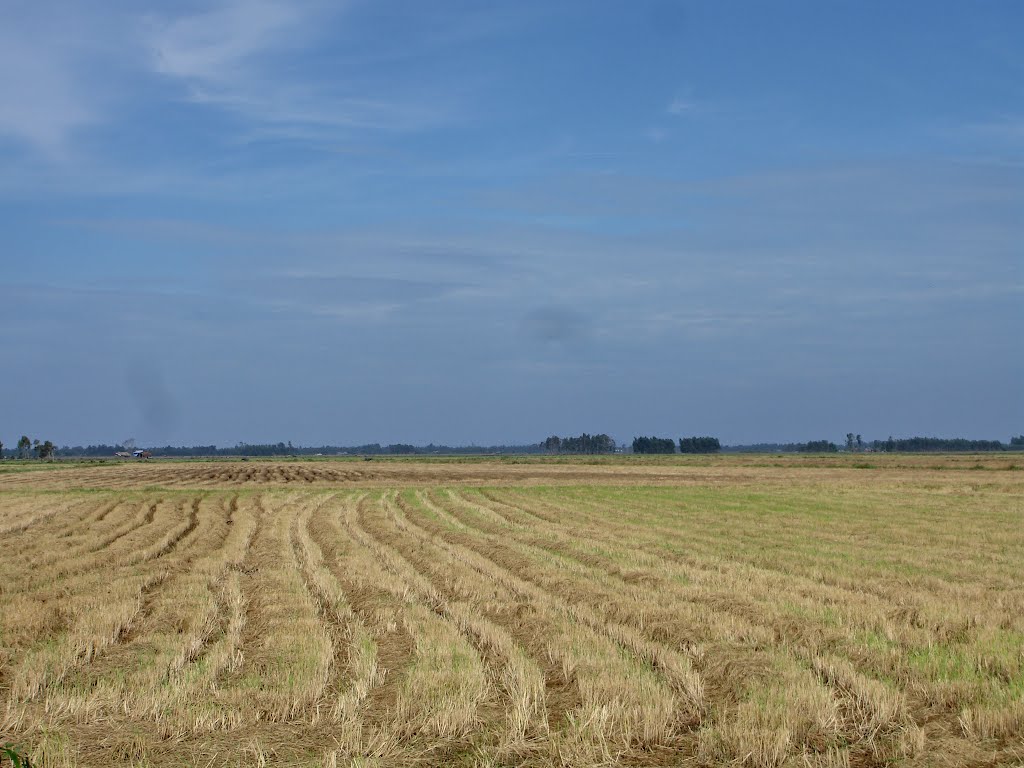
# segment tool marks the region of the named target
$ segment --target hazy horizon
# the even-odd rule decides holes
[[[67,445],[136,439],[139,445],[328,444],[521,444],[597,430],[615,437],[713,435],[726,444],[921,435],[1005,440],[1024,431],[1024,64],[1021,3],[854,3],[526,2],[513,4],[230,1],[173,5],[103,0],[94,4],[12,2],[0,32],[0,308],[0,346],[7,385],[0,403],[0,438],[9,448],[21,433]]]
[[[475,441],[463,444],[444,443],[436,441],[414,444],[403,441],[373,441],[362,443],[343,443],[335,441],[309,444],[286,440],[267,441],[260,443],[247,443],[240,441],[220,443],[196,443],[187,441],[172,445],[141,441],[130,437],[120,440],[95,440],[73,443],[51,440],[56,448],[82,448],[105,445],[114,448],[137,449],[184,448],[200,448],[213,446],[218,450],[229,450],[238,446],[256,447],[281,445],[301,451],[323,448],[335,448],[356,449],[376,445],[386,454],[389,447],[413,445],[415,449],[438,448],[464,449],[471,448],[492,448],[535,447],[543,443],[544,438],[516,443],[508,441]],[[721,449],[744,448],[760,445],[788,445],[797,446],[810,442],[824,440],[834,443],[840,450],[845,450],[845,436],[819,436],[797,441],[760,440],[747,443],[729,443],[721,440]],[[871,448],[873,441],[884,441],[890,437],[897,439],[920,437],[944,439],[992,440],[1009,445],[1009,439],[1019,436],[937,435],[915,435],[911,436],[889,435],[882,437],[861,435],[864,448]],[[670,439],[676,443],[683,437],[692,436],[660,433],[655,435],[610,436],[618,448],[631,449],[633,439],[637,437],[657,437]],[[2,443],[5,452],[16,452],[16,440]],[[566,450],[565,453],[587,453],[583,451]],[[914,452],[927,453],[931,451],[922,449]],[[578,435],[560,435],[559,437],[574,437]],[[1010,450],[1022,450],[1013,445]],[[50,439],[44,435],[39,439]],[[591,435],[603,434],[590,432]]]

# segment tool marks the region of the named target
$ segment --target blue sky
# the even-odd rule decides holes
[[[6,389],[0,404],[0,438],[10,446],[22,432],[63,444],[137,439],[143,444],[292,440],[301,444],[383,442],[535,442],[550,434],[608,431],[611,436],[713,434],[728,442],[929,434],[1006,438],[1024,429],[1024,6],[1018,2],[515,2],[354,2],[56,3],[7,0],[0,35],[0,334]]]

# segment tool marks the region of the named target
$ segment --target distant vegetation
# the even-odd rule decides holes
[[[635,437],[632,443],[633,452],[639,454],[668,454],[675,453],[675,444],[673,439],[653,437]]]
[[[838,447],[835,443],[825,440],[819,440],[815,441],[811,441],[805,444],[801,444],[797,449],[799,452],[816,453],[833,453],[838,452]]]
[[[691,453],[698,453],[702,454],[721,452],[721,445],[719,439],[714,437],[695,437],[679,438],[679,452],[684,454]]]
[[[1024,450],[1024,435],[1012,437],[1007,444],[997,440],[975,440],[959,438],[918,437],[865,441],[860,436],[849,434],[844,447],[847,452],[886,452],[909,453],[936,452],[980,452],[1017,451]],[[799,452],[822,453],[838,452],[840,448],[836,443],[826,440],[817,440],[804,443],[764,443],[724,446],[722,452],[737,453],[795,453]]]
[[[250,456],[255,457],[336,455],[390,455],[445,454],[542,453],[543,449],[540,444],[487,446],[464,446],[393,444],[383,446],[379,443],[350,446],[327,445],[321,446],[297,446],[288,441],[274,444],[260,444],[238,443],[232,446],[219,447],[214,445],[174,446],[156,446],[148,448],[155,456],[186,457]],[[56,449],[55,455],[59,457],[107,457],[130,449],[123,445],[98,444],[86,446],[63,447]]]
[[[814,440],[803,443],[762,443],[742,445],[721,445],[719,438],[708,436],[679,437],[678,443],[669,438],[643,436],[634,438],[631,444],[620,445],[608,435],[584,433],[578,436],[551,436],[538,443],[482,446],[416,445],[405,443],[352,445],[295,446],[290,442],[260,444],[238,443],[232,446],[203,445],[183,446],[152,446],[147,449],[153,456],[174,457],[245,457],[385,455],[598,454],[620,453],[655,454],[674,454],[749,453],[779,453],[898,452],[902,453],[1024,451],[1024,435],[1012,436],[1008,442],[959,438],[917,437],[864,441],[860,435],[848,433],[842,446],[827,439]],[[137,447],[132,439],[119,444],[102,444],[57,447],[52,441],[35,439],[22,435],[14,448],[6,448],[0,441],[0,459],[107,458],[119,453],[129,453]]]
[[[972,440],[959,438],[949,439],[930,437],[915,437],[903,439],[895,439],[891,437],[884,441],[874,440],[870,445],[876,450],[883,450],[889,452],[959,452],[996,451],[1006,450],[1007,446],[996,440]],[[1024,449],[1024,438],[1011,438],[1010,448]]]
[[[56,447],[50,440],[41,441],[37,439],[33,441],[28,436],[22,435],[17,443],[16,449],[12,450],[4,450],[4,446],[2,441],[0,441],[0,458],[9,458],[26,459],[31,458],[46,459],[50,459],[55,455]]]
[[[552,436],[547,438],[541,445],[545,452],[558,453],[591,454],[610,453],[616,451],[616,442],[606,434],[591,435],[584,433],[577,437],[564,437]]]

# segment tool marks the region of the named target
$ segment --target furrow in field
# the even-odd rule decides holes
[[[615,524],[607,523],[612,532],[609,536],[588,528],[578,524],[539,526],[519,537],[540,557],[558,559],[562,566],[578,573],[591,585],[601,584],[605,591],[602,602],[621,602],[626,605],[637,605],[636,597],[654,588],[661,594],[674,594],[690,602],[713,603],[719,610],[728,610],[771,629],[772,622],[765,622],[764,607],[778,600],[780,593],[802,603],[813,603],[816,598],[831,603],[840,597],[809,579],[792,579],[775,572],[724,559],[714,554],[680,553],[656,554],[667,550],[626,531],[617,532]],[[474,528],[486,535],[500,535],[501,531],[489,525],[486,519],[472,519]],[[751,595],[748,582],[760,584],[766,582],[761,592]],[[863,594],[851,593],[841,599],[863,598]],[[779,631],[789,631],[788,625]]]
[[[22,529],[24,524],[39,516],[48,512],[47,505],[41,504],[38,496],[12,493],[3,496],[4,502],[0,509],[0,533],[9,533]]]
[[[346,753],[383,756],[391,754],[397,747],[390,725],[396,709],[401,682],[416,653],[414,639],[404,619],[405,605],[401,591],[373,555],[353,538],[350,521],[358,505],[364,502],[365,495],[338,500],[310,521],[310,541],[320,549],[324,567],[340,588],[355,617],[367,632],[362,655],[364,673],[374,684],[368,687],[361,699],[352,703],[358,715],[357,727],[345,735],[343,746]]]
[[[509,593],[454,560],[448,551],[420,538],[410,539],[403,513],[395,507],[391,496],[386,496],[381,503],[365,509],[358,524],[369,537],[367,544],[376,551],[380,560],[414,592],[417,598],[454,626],[476,650],[486,666],[494,693],[478,705],[480,714],[505,750],[522,750],[526,741],[544,737],[548,731],[545,675],[535,657],[531,657],[506,628],[489,618],[487,608],[512,597]]]
[[[466,545],[533,585],[553,601],[559,602],[575,616],[612,638],[641,657],[657,660],[667,657],[675,663],[684,663],[681,672],[694,675],[689,656],[682,656],[661,640],[651,639],[644,630],[644,612],[654,606],[645,605],[644,592],[616,582],[595,569],[573,561],[565,562],[549,551],[535,545],[511,540],[509,536],[470,528],[458,534]],[[833,726],[835,706],[830,694],[815,677],[783,654],[770,654],[739,638],[725,645],[718,643],[694,655],[711,684],[710,731],[718,732],[715,726],[733,717],[733,708],[721,706],[721,700],[756,698],[771,677],[785,677],[790,683],[788,698],[779,701],[775,709],[777,722],[764,732],[789,727],[794,735],[787,743],[787,748],[797,748],[810,740],[837,736]],[[720,629],[721,620],[711,615],[694,615],[691,610],[691,618]],[[744,743],[725,735],[724,748],[731,753],[744,749]],[[470,521],[464,510],[453,504],[449,510],[468,526]],[[813,715],[799,714],[813,704]],[[617,594],[624,588],[633,593],[621,597]],[[714,632],[706,631],[705,638],[714,639]],[[618,605],[618,610],[608,611],[608,605]],[[454,538],[456,533],[449,531],[445,538]]]
[[[653,646],[623,626],[608,626],[585,607],[568,604],[459,541],[458,531],[434,531],[449,555],[496,584],[512,592],[516,599],[501,603],[524,603],[533,609],[523,626],[546,640],[545,653],[562,667],[562,674],[576,684],[582,702],[568,713],[566,728],[558,734],[563,746],[571,751],[580,749],[592,758],[598,752],[609,749],[649,749],[674,743],[697,722],[703,703],[702,686],[688,659],[673,651]],[[424,544],[433,538],[420,524],[415,505],[405,499],[401,508],[403,523]],[[410,513],[417,516],[415,524],[409,517]]]
[[[325,506],[332,501],[333,495],[320,499],[315,507],[306,507],[297,518],[292,533],[297,560],[301,564],[306,582],[330,628],[335,647],[334,673],[325,690],[328,720],[339,724],[339,743],[346,753],[358,753],[362,746],[362,706],[369,694],[383,682],[384,675],[379,667],[377,645],[366,626],[353,610],[346,599],[344,588],[325,564],[323,551],[311,535],[314,529],[321,530]]]
[[[569,497],[556,506],[541,501],[518,498],[518,502],[534,510],[544,508],[557,530],[580,531],[582,526],[589,526],[600,533],[588,533],[606,541],[612,537],[621,542],[624,534],[633,542],[649,545],[661,544],[660,549],[676,552],[715,554],[727,545],[731,557],[738,559],[746,556],[750,550],[762,555],[788,541],[784,535],[780,537],[771,531],[763,531],[759,528],[750,529],[749,522],[742,519],[733,519],[728,512],[716,510],[715,518],[694,517],[688,508],[672,510],[678,525],[669,525],[651,521],[665,521],[666,511],[655,504],[642,505],[634,500],[628,509],[600,505],[589,500]],[[765,558],[768,569],[780,560],[783,553],[775,551],[771,560]],[[487,491],[487,499],[500,498],[496,491]],[[822,562],[828,561],[817,552],[800,554],[811,554]],[[761,564],[755,559],[752,565]],[[789,537],[795,542],[799,537]],[[784,530],[792,530],[787,524]]]
[[[86,540],[78,552],[64,557],[48,557],[40,568],[22,572],[15,577],[16,588],[24,594],[37,594],[40,598],[74,591],[77,580],[90,578],[108,571],[112,567],[119,571],[131,571],[136,557],[161,538],[168,535],[179,524],[180,500],[177,505],[161,501],[155,504],[149,503],[138,509],[133,519],[123,527],[123,531],[104,535],[111,540],[105,547],[97,548],[97,542]]]
[[[132,718],[154,720],[177,737],[222,727],[227,719],[223,711],[209,704],[215,693],[217,675],[236,662],[237,637],[243,608],[236,569],[246,556],[257,523],[249,505],[239,505],[238,497],[203,501],[199,511],[201,520],[211,519],[213,524],[200,526],[200,537],[218,541],[218,545],[194,557],[188,568],[176,575],[173,588],[152,612],[145,631],[140,631],[136,647],[128,650],[137,667],[128,678],[121,697]]]
[[[387,672],[385,684],[375,689],[366,699],[360,754],[393,760],[418,754],[444,755],[468,749],[467,739],[476,731],[481,701],[488,696],[488,681],[482,660],[456,626],[419,600],[421,594],[411,572],[400,565],[394,555],[380,548],[357,521],[372,501],[361,497],[343,501],[336,511],[338,516],[322,516],[323,525],[311,528],[313,539],[320,539],[326,565],[344,587],[353,610],[376,636],[381,671]]]
[[[676,591],[684,595],[692,591],[690,581],[696,581],[702,586],[721,586],[723,595],[749,592],[751,588],[746,582],[767,581],[767,588],[755,594],[754,598],[783,594],[790,588],[791,596],[798,599],[819,598],[824,601],[839,599],[844,601],[853,599],[859,595],[853,591],[837,594],[835,589],[823,590],[817,582],[723,558],[715,551],[695,553],[657,546],[663,537],[648,539],[638,534],[637,529],[620,528],[612,521],[606,522],[609,534],[585,527],[576,519],[561,526],[553,526],[536,532],[529,540],[531,546],[568,558],[571,567],[590,570],[589,575],[599,577],[606,571],[617,579],[630,583],[637,581],[658,589],[659,593]],[[710,576],[721,578],[724,574],[730,579],[718,585]],[[760,607],[756,599],[743,604],[749,608]],[[607,520],[618,513],[609,510],[603,510]],[[479,525],[488,533],[496,533]]]
[[[68,512],[50,520],[45,533],[59,539],[84,538],[97,529],[102,530],[106,527],[115,527],[118,516],[130,514],[124,510],[124,506],[134,500],[121,495],[123,494],[92,494],[71,503]],[[107,520],[112,514],[115,520]],[[42,530],[37,535],[41,538]]]
[[[348,530],[356,542],[375,558],[386,575],[390,590],[404,598],[402,619],[414,641],[414,654],[399,684],[390,728],[395,735],[403,739],[431,737],[435,742],[433,749],[463,741],[483,723],[482,709],[492,692],[485,659],[477,651],[467,635],[445,612],[445,601],[402,557],[375,538],[367,529],[366,519],[381,509],[382,498],[371,499],[363,499],[347,519]]]
[[[16,591],[27,574],[23,564],[31,561],[34,570],[41,570],[49,563],[76,553],[82,548],[82,540],[88,536],[88,528],[81,534],[78,529],[89,524],[89,519],[96,511],[119,506],[118,502],[105,502],[99,499],[87,499],[61,504],[54,504],[47,499],[34,499],[34,508],[30,507],[17,524],[11,524],[7,532],[2,534],[4,543],[8,550],[18,553],[18,558],[0,558],[0,593]],[[30,518],[40,518],[33,525],[28,525]]]
[[[674,467],[648,472],[558,466],[525,476],[556,485],[510,486],[520,468],[491,459],[449,473],[440,462],[383,461],[354,470],[301,462],[136,463],[39,471],[25,484],[9,484],[0,466],[0,528],[14,556],[0,561],[0,734],[34,750],[39,765],[462,765],[743,765],[753,768],[1008,765],[1019,759],[1024,723],[1024,587],[1018,578],[1024,552],[1018,472],[860,472],[814,468],[725,471]],[[380,489],[353,493],[322,485],[354,481]],[[698,709],[685,690],[687,678],[702,688]],[[687,488],[650,485],[670,478]],[[690,666],[671,669],[672,653]]]
[[[627,529],[616,535],[616,524],[607,523],[610,534],[599,533],[577,523],[571,536],[560,530],[538,535],[533,543],[552,552],[570,553],[576,560],[621,573],[625,570],[628,580],[641,579],[662,590],[676,592],[698,602],[711,603],[774,631],[777,640],[783,636],[792,641],[794,631],[802,632],[807,643],[842,642],[847,634],[806,620],[808,614],[836,615],[841,606],[847,625],[852,621],[859,630],[871,632],[892,627],[892,600],[864,590],[838,586],[816,579],[734,560],[732,555],[723,558],[718,550],[702,548],[690,539],[686,547],[667,547],[663,538],[649,540],[634,528],[631,539],[626,539]],[[649,562],[640,567],[631,564],[624,570],[623,561],[641,551],[645,560],[655,559],[659,561],[653,570]],[[914,640],[925,644],[935,638],[923,628]],[[666,574],[673,576],[668,582],[660,578]],[[622,545],[622,540],[630,540],[630,545]],[[795,621],[798,610],[802,621]],[[935,601],[930,594],[923,599]]]
[[[229,528],[222,552],[210,559],[211,573],[208,586],[212,603],[207,610],[213,614],[215,626],[210,627],[207,621],[199,633],[208,633],[201,648],[195,649],[196,636],[186,645],[190,658],[177,657],[170,670],[173,683],[169,717],[165,718],[177,736],[239,727],[244,716],[237,701],[222,694],[222,683],[240,668],[243,660],[244,633],[250,608],[243,593],[242,580],[244,574],[252,571],[252,544],[262,524],[262,507],[251,497],[241,500],[236,496],[227,505],[227,524]]]
[[[131,553],[121,559],[120,564],[124,566],[132,566],[162,558],[172,553],[179,557],[184,555],[184,551],[197,543],[198,537],[192,536],[199,525],[199,507],[202,496],[178,503],[176,511],[183,512],[187,508],[184,519],[181,520],[155,542],[140,551]]]
[[[74,619],[67,631],[57,636],[56,640],[39,646],[25,654],[19,661],[13,671],[10,694],[11,703],[22,707],[9,708],[8,715],[20,720],[25,717],[25,706],[47,691],[57,689],[68,674],[77,666],[91,663],[107,648],[122,641],[140,615],[142,608],[150,593],[164,581],[166,573],[146,573],[106,582],[106,588],[90,595],[79,597],[74,610]]]
[[[105,526],[99,530],[93,529],[88,551],[94,553],[108,548],[119,540],[145,525],[153,524],[157,507],[163,500],[158,498],[151,502],[146,502],[136,506],[136,513],[130,516],[125,523],[120,521],[122,517],[118,516],[113,519],[121,524],[104,531]]]
[[[192,607],[188,613],[193,619],[181,651],[169,665],[169,678],[175,678],[182,687],[192,689],[214,686],[215,676],[225,661],[214,661],[219,652],[214,649],[228,636],[232,634],[231,625],[236,619],[237,570],[247,555],[256,526],[251,502],[240,503],[238,495],[221,500],[218,512],[222,517],[224,529],[220,546],[197,560],[189,573],[191,603]],[[230,656],[230,650],[220,656]]]
[[[601,611],[601,618],[593,620],[595,624],[645,627],[648,623],[646,612],[651,608],[644,603],[650,592],[650,585],[642,582],[632,583],[609,570],[605,570],[569,557],[549,543],[549,537],[526,529],[510,537],[506,531],[491,527],[485,518],[466,514],[466,509],[457,503],[458,495],[437,496],[427,493],[419,496],[426,507],[453,517],[464,527],[460,532],[463,544],[485,557],[500,556],[507,557],[510,571],[550,597],[568,605],[582,597],[587,597],[595,609]],[[693,636],[675,637],[676,643],[664,644],[667,652],[674,653],[672,646],[698,658],[702,655]],[[625,611],[608,611],[607,606],[620,604],[628,607]],[[657,638],[648,638],[650,644],[661,644]]]
[[[44,514],[46,519],[24,530],[4,535],[3,539],[8,551],[18,553],[18,558],[6,558],[0,565],[0,593],[20,591],[23,585],[48,569],[51,564],[80,555],[87,550],[87,543],[91,536],[88,527],[88,519],[97,507],[101,509],[111,506],[96,499],[87,499],[82,501],[55,505],[39,500],[48,508]],[[32,569],[25,568],[23,563],[32,563]]]
[[[229,712],[232,725],[261,721],[282,722],[314,714],[330,675],[334,652],[329,632],[318,614],[316,602],[305,587],[288,534],[296,511],[296,497],[258,497],[260,524],[253,538],[250,559],[240,578],[246,617],[241,636],[241,664],[222,679],[218,700]]]
[[[993,549],[986,535],[992,523],[964,523],[962,532],[954,541],[934,532],[936,509],[914,510],[905,499],[884,495],[874,499],[834,500],[829,504],[827,525],[820,507],[799,498],[765,496],[730,507],[717,500],[711,515],[701,505],[680,507],[677,499],[666,511],[664,500],[646,490],[644,494],[605,498],[599,502],[573,489],[565,489],[557,506],[507,488],[517,502],[536,512],[539,506],[558,524],[586,521],[602,532],[616,527],[638,537],[656,537],[656,541],[712,545],[729,544],[731,554],[768,567],[784,567],[788,572],[813,575],[845,565],[856,568],[856,580],[848,578],[846,583],[863,590],[865,578],[885,584],[892,582],[892,570],[912,568],[934,577],[938,572],[951,576],[953,587],[961,583],[960,572],[949,568],[948,558],[928,553],[954,547],[966,557],[974,553],[985,558],[988,573]],[[899,523],[880,523],[877,509],[891,507],[894,500],[900,503]],[[879,560],[878,535],[886,542],[885,553],[890,560]],[[751,522],[749,504],[756,504],[760,515]],[[501,500],[498,492],[483,490],[488,498]],[[624,506],[612,507],[615,498],[621,498]]]
[[[567,716],[582,705],[580,692],[574,681],[566,677],[562,664],[548,652],[549,639],[556,634],[558,618],[547,613],[524,593],[515,591],[493,577],[468,563],[443,538],[427,533],[406,516],[407,503],[400,496],[395,499],[398,509],[391,508],[398,528],[417,539],[414,544],[392,540],[394,544],[407,544],[401,550],[417,569],[429,577],[432,584],[450,600],[462,603],[477,611],[506,636],[525,658],[520,663],[529,671],[528,678],[537,679],[537,672],[544,687],[531,697],[522,697],[533,709],[530,718],[536,718],[542,709],[547,711],[546,722],[537,724],[544,731],[564,726]],[[433,509],[442,523],[457,529],[462,524],[439,509]],[[519,712],[527,712],[531,709],[519,704]],[[530,690],[530,686],[520,683],[519,687]]]
[[[137,568],[139,573],[154,572],[159,573],[159,584],[144,593],[131,623],[122,630],[116,644],[109,645],[103,654],[75,667],[58,685],[48,688],[45,704],[47,712],[85,722],[124,715],[154,717],[164,713],[173,689],[172,674],[198,653],[215,623],[214,602],[209,598],[208,572],[228,534],[225,505],[222,500],[196,499],[190,505],[189,519],[197,532],[197,544],[182,552],[177,562],[161,562],[156,570],[150,563]]]
[[[9,541],[17,537],[25,538],[29,547],[38,546],[41,541],[41,528],[48,527],[52,524],[59,529],[64,528],[88,515],[94,507],[96,500],[85,500],[77,502],[59,502],[56,498],[46,497],[41,498],[29,498],[21,508],[11,508],[5,502],[0,519],[0,536]]]
[[[315,603],[318,614],[331,640],[334,655],[331,665],[331,675],[324,687],[323,701],[319,703],[313,720],[317,723],[323,716],[329,721],[339,721],[346,709],[354,706],[345,699],[345,692],[361,685],[367,692],[376,682],[374,660],[369,680],[359,681],[348,677],[349,639],[357,627],[353,624],[356,620],[345,600],[343,592],[331,574],[323,567],[321,550],[309,536],[308,530],[311,518],[333,499],[333,494],[304,499],[291,519],[288,534],[294,560],[300,570],[305,588]]]
[[[832,684],[836,675],[818,674],[818,681],[832,690],[832,694],[847,715],[844,731],[848,739],[874,739],[883,729],[898,742],[921,732],[907,716],[901,692],[858,673],[848,663],[843,668],[846,687],[836,689]],[[836,668],[819,659],[820,640],[810,648],[788,646],[787,640],[799,640],[783,635],[772,638],[772,642],[790,650],[771,654],[772,659],[753,648],[733,645],[732,650],[719,647],[708,648],[708,655],[720,660],[741,653],[743,677],[749,677],[749,663],[760,657],[758,667],[790,680],[790,698],[805,699],[804,708],[816,700],[819,713],[826,713],[811,724],[804,721],[803,732],[806,738],[820,738],[825,724],[830,722],[837,705],[829,706],[820,689],[797,667]],[[724,609],[741,614],[754,626],[765,626],[779,633],[780,629],[770,614],[773,585],[751,578],[749,574],[731,574],[732,578],[723,581],[722,574],[729,574],[730,563],[719,563],[717,569],[708,571],[717,577],[713,592],[700,599],[692,587],[670,584],[659,587],[659,594],[682,592],[687,601],[706,604],[713,613]],[[686,615],[678,603],[662,600],[659,606],[643,606],[641,594],[630,596],[613,587],[588,599],[605,608],[618,604],[615,614],[629,623],[643,625],[646,612],[667,611],[667,616]],[[729,692],[733,697],[760,696],[759,689],[737,681],[723,688],[723,677],[735,677],[735,662],[719,663],[706,670],[717,698]],[[549,530],[547,534],[540,534],[531,545],[544,552],[558,553],[559,535]],[[751,600],[726,600],[729,595],[739,595],[752,589],[762,592],[763,603],[755,606]],[[779,703],[780,722],[794,720],[799,710]],[[600,571],[591,569],[583,579],[591,589],[603,580]],[[727,737],[735,749],[743,749],[742,739]],[[585,567],[575,561],[568,566],[582,572]],[[773,586],[784,593],[788,586],[781,583]],[[791,621],[793,630],[803,626]],[[707,634],[711,640],[717,634],[712,631]],[[543,543],[549,539],[555,540],[551,545]],[[479,526],[489,525],[485,519]]]
[[[994,624],[970,629],[972,618],[956,618],[950,600],[927,593],[915,599],[912,593],[894,604],[918,604],[925,611],[915,623],[893,614],[894,599],[884,600],[874,593],[836,588],[804,577],[736,563],[712,554],[701,557],[689,554],[685,557],[692,585],[658,585],[652,573],[643,579],[663,592],[690,592],[690,600],[742,616],[754,625],[768,628],[774,635],[773,643],[785,643],[797,658],[808,664],[816,658],[828,658],[837,654],[851,659],[865,686],[879,688],[878,680],[897,681],[897,689],[914,676],[913,661],[924,650],[947,642],[951,632],[979,644],[978,660],[991,652],[982,650],[1004,631]],[[946,721],[953,722],[959,716],[961,707],[972,702],[977,694],[976,686],[952,686],[939,679],[933,684],[916,683],[910,692],[920,706],[944,705]],[[671,600],[657,607],[667,621],[683,614]],[[958,603],[974,605],[985,600],[985,591],[960,596]],[[982,677],[998,673],[1006,665],[1001,662],[978,670]],[[634,546],[658,551],[659,542],[639,540]],[[1000,623],[1011,619],[1013,595],[1007,592],[1007,612]],[[616,543],[606,540],[602,545],[603,553],[616,550]],[[961,617],[974,616],[973,609],[960,608]],[[659,623],[657,614],[650,616],[652,623]],[[891,681],[885,685],[895,696]],[[614,524],[605,523],[614,534]],[[569,539],[569,547],[579,543]]]
[[[484,531],[475,527],[472,519],[454,511],[457,507],[427,493],[419,492],[420,509],[408,509],[421,524],[432,528],[432,521],[421,514],[424,510],[443,516],[456,524],[462,547],[475,553],[483,562],[487,562],[495,551],[493,546],[502,544],[536,554],[538,547],[520,542],[518,537],[528,535],[527,531],[517,532],[516,536],[509,536],[508,531]],[[549,564],[553,561],[556,568],[572,567],[580,579],[579,586],[612,581],[614,586],[602,594],[602,598],[610,598],[624,591],[628,593],[623,600],[635,604],[640,603],[645,592],[634,585],[620,583],[608,574],[580,563],[560,560],[560,553],[554,552],[540,559]],[[572,611],[574,602],[584,593],[572,594],[571,587],[566,595],[548,589],[534,578],[535,574],[529,567],[521,572],[506,568],[509,574],[520,581],[524,588],[532,589]],[[664,650],[672,661],[662,665],[668,668],[689,668],[689,654],[700,656],[700,649],[685,642],[676,646],[686,652],[686,658],[679,657],[671,647]],[[591,617],[590,624],[609,627],[621,635],[625,627],[619,624],[621,616],[607,615],[600,618]],[[638,648],[647,647],[641,656],[646,658],[656,652],[638,637],[629,642]],[[695,697],[692,703],[696,710],[700,710],[699,684],[693,683]],[[455,532],[434,528],[434,533],[447,539],[453,537]],[[555,583],[563,587],[575,585],[565,580],[565,574],[560,572]],[[449,494],[446,500],[450,502],[458,497]],[[600,606],[605,600],[599,599],[594,602]],[[645,625],[642,619],[637,626]]]

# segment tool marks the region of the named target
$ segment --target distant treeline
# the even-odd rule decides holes
[[[644,454],[694,453],[796,453],[800,452],[821,453],[839,452],[840,446],[830,440],[816,440],[803,443],[764,443],[722,446],[716,437],[680,437],[677,442],[669,438],[635,437],[631,444],[620,448],[612,438],[604,433],[592,435],[585,433],[578,436],[551,436],[536,444],[477,446],[466,446],[394,444],[382,445],[378,443],[350,446],[296,446],[289,442],[261,444],[239,443],[229,447],[210,445],[148,447],[153,456],[178,457],[240,456],[253,457],[336,455],[425,455],[438,454],[461,455],[558,453],[569,454],[604,454],[622,451]],[[1024,435],[1014,436],[1006,444],[996,440],[975,440],[960,438],[917,437],[867,441],[848,434],[843,450],[850,452],[874,451],[881,452],[968,452],[1024,450]],[[56,447],[49,441],[32,441],[23,436],[15,449],[5,448],[0,442],[0,456],[11,458],[83,457],[103,458],[133,450],[135,445],[107,444]]]
[[[461,446],[396,444],[382,445],[377,443],[354,446],[296,446],[291,443],[280,442],[275,444],[257,444],[241,443],[228,447],[219,447],[215,445],[177,446],[155,446],[147,449],[155,456],[176,457],[192,457],[242,456],[249,457],[337,455],[367,455],[488,454],[503,453],[508,454],[539,453],[544,449],[539,445]],[[120,452],[131,451],[131,446],[99,444],[86,446],[67,446],[55,449],[55,455],[61,457],[108,457]]]
[[[616,441],[606,434],[591,435],[585,433],[576,437],[567,437],[551,436],[542,441],[541,446],[545,452],[554,453],[590,454],[612,453],[616,451]]]
[[[930,437],[918,437],[895,439],[891,437],[884,441],[875,440],[869,444],[876,450],[891,452],[979,452],[988,451],[1019,450],[1024,449],[1024,435],[1010,438],[1010,445],[1005,445],[997,440],[974,440],[959,438],[949,439]]]
[[[639,454],[670,454],[675,453],[675,442],[669,438],[648,437],[634,437],[632,444],[633,452]]]
[[[702,437],[693,436],[679,439],[679,452],[684,454],[691,453],[699,454],[714,453],[721,451],[721,445],[718,438],[706,436]]]
[[[692,436],[678,439],[678,452],[685,454],[708,454],[720,452],[722,447],[718,438],[707,436]],[[671,438],[645,437],[635,437],[632,443],[633,452],[640,454],[672,454],[676,452],[677,444]]]
[[[852,452],[868,450],[879,452],[981,452],[1015,450],[1024,450],[1024,435],[1012,437],[1007,444],[997,440],[975,440],[960,438],[937,438],[933,437],[889,438],[885,440],[875,440],[868,442],[847,442],[846,450]],[[760,443],[756,444],[724,446],[722,452],[739,453],[833,452],[840,450],[837,444],[827,440],[818,440],[805,443]]]
[[[815,453],[833,453],[838,452],[838,446],[833,442],[825,440],[820,440],[816,441],[810,441],[803,444],[798,444],[798,452]]]
[[[803,443],[761,443],[745,445],[733,445],[723,446],[722,451],[726,453],[834,453],[839,451],[839,447],[836,443],[826,440],[816,440]]]
[[[828,441],[812,441],[808,443],[776,443],[772,442],[766,443],[745,444],[735,445],[726,445],[721,449],[725,453],[788,453],[803,452],[807,450],[808,446],[821,445],[829,445],[834,446],[835,444]],[[826,448],[822,450],[830,451]]]

